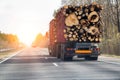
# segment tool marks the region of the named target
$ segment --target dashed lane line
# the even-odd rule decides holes
[[[54,66],[58,67],[58,64],[57,63],[53,63]]]

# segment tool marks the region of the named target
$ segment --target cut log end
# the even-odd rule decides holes
[[[66,27],[67,26],[69,26],[78,25],[79,23],[77,16],[73,13],[69,15],[65,20]]]
[[[98,13],[94,11],[95,12],[91,12],[88,16],[88,20],[91,22],[98,22],[100,17],[99,17]]]

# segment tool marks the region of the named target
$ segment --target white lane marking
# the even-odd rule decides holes
[[[45,59],[48,59],[46,56]]]
[[[59,65],[57,63],[53,63],[53,65],[57,67]]]
[[[24,50],[21,50],[12,55],[6,58],[1,61],[0,60],[0,65],[2,63],[15,56],[22,51]]]

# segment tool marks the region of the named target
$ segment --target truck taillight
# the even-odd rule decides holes
[[[67,48],[67,51],[74,50],[74,48]]]
[[[100,48],[96,48],[96,51],[100,51]]]

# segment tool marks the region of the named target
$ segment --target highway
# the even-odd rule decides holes
[[[77,59],[75,56],[73,61],[61,61],[61,60],[54,57],[49,56],[48,54],[48,50],[44,48],[45,49],[39,48],[28,48],[21,51],[9,59],[5,61],[0,64],[0,80],[120,80],[120,59],[114,58],[105,57],[101,56],[99,57],[98,61],[86,61],[83,59]]]

